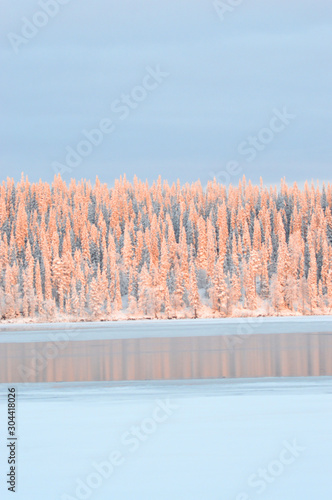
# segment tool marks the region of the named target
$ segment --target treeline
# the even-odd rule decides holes
[[[280,190],[275,187],[254,186],[243,178],[237,186],[226,187],[211,181],[204,192],[199,181],[191,185],[169,184],[159,179],[150,186],[136,178],[130,184],[125,176],[116,181],[111,189],[97,179],[93,188],[89,182],[72,180],[68,186],[58,175],[52,183],[31,183],[22,176],[21,181],[16,184],[10,178],[0,186],[0,316],[2,320],[23,317],[50,321],[56,319],[89,319],[203,317],[262,314],[266,315],[328,313],[332,304],[332,188],[330,184],[321,188],[306,183],[301,191],[295,183],[291,188],[282,180]]]

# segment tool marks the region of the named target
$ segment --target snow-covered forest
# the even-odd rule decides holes
[[[58,175],[52,183],[31,183],[23,176],[16,185],[10,178],[0,186],[0,316],[2,320],[48,321],[69,320],[208,317],[329,313],[332,306],[332,185],[317,186],[305,184],[302,190],[295,183],[291,188],[282,180],[280,190],[275,187],[255,186],[243,178],[237,186],[226,187],[211,181],[204,192],[199,181],[191,185],[170,184],[159,179],[150,186],[136,178],[130,184],[125,177],[116,180],[112,189],[97,180],[93,187],[89,182],[72,180],[68,186]]]

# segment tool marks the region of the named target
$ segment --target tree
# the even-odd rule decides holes
[[[318,298],[317,281],[317,266],[316,257],[312,243],[310,246],[310,266],[308,276],[308,285],[309,297],[310,303],[309,303],[311,314],[318,305],[317,298]]]
[[[144,316],[148,315],[151,308],[151,296],[152,280],[146,264],[144,263],[139,276],[139,292],[138,305]]]
[[[132,184],[124,177],[116,180],[111,190],[97,179],[94,187],[87,181],[65,183],[58,174],[52,183],[31,183],[23,177],[17,184],[9,178],[0,185],[0,306],[2,318],[35,318],[43,314],[50,320],[59,312],[65,320],[74,317],[87,318],[89,314],[95,318],[105,314],[109,319],[120,311],[124,316],[137,317],[144,315],[157,318],[183,315],[185,306],[192,308],[194,316],[207,315],[231,315],[233,307],[250,309],[255,315],[264,304],[267,314],[283,314],[286,309],[304,314],[324,312],[332,309],[332,185],[328,184],[322,188],[306,183],[302,190],[295,184],[290,188],[283,179],[279,190],[275,187],[256,186],[243,178],[237,186],[226,187],[214,181],[209,183],[205,193],[199,182],[182,185],[178,182],[171,185],[158,179],[152,186],[135,178]],[[123,309],[122,296],[128,295],[128,306]],[[211,298],[201,306],[199,290],[202,296]]]
[[[133,256],[132,242],[131,239],[130,233],[127,225],[126,225],[124,233],[124,237],[123,254],[123,259],[124,265],[126,270],[130,267]]]
[[[222,257],[219,257],[216,263],[214,272],[213,283],[214,287],[213,291],[214,305],[215,309],[222,315],[226,315],[227,305],[227,298],[228,296],[227,291],[227,287],[224,272],[224,261]]]
[[[189,301],[190,305],[193,310],[195,320],[198,316],[198,311],[200,304],[200,298],[197,286],[197,281],[195,268],[193,263],[192,262],[190,269],[189,295]]]
[[[37,302],[38,313],[41,315],[43,312],[43,298],[42,285],[39,260],[36,262],[35,271],[35,286],[36,290]]]
[[[102,307],[102,295],[101,293],[100,286],[96,278],[93,278],[90,285],[90,298],[89,302],[92,313],[95,319],[96,319],[100,316]]]

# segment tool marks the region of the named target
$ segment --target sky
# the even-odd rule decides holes
[[[0,0],[0,52],[1,62],[0,97],[1,107],[0,182],[8,176],[19,180],[23,171],[31,181],[51,181],[59,171],[65,180],[86,178],[94,182],[96,176],[111,185],[124,173],[130,181],[135,176],[151,182],[160,176],[169,181],[194,182],[199,179],[204,186],[215,177],[219,182],[237,184],[243,174],[257,184],[261,176],[266,184],[278,184],[283,176],[289,184],[297,181],[300,185],[306,180],[331,181],[332,145],[330,134],[332,112],[331,99],[332,77],[332,1],[326,0],[138,0]]]

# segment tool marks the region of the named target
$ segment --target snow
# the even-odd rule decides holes
[[[7,472],[6,449],[3,438],[0,447],[0,499],[13,498],[17,500],[63,500],[83,498],[75,493],[78,478],[85,482],[99,479],[93,464],[105,463],[115,451],[113,473],[85,497],[94,500],[256,500],[308,500],[332,497],[331,468],[332,436],[332,377],[295,379],[223,380],[214,381],[102,383],[17,384],[18,400],[17,414],[18,432],[18,487],[15,495],[7,491],[4,477]],[[121,440],[130,433],[133,425],[148,430],[153,422],[153,433],[140,435],[145,437],[134,451]],[[6,402],[7,384],[0,386],[0,430],[2,437],[6,427]],[[270,482],[260,480],[264,491],[259,495],[257,487],[250,486],[247,480],[257,480],[260,468],[273,471],[268,477]],[[163,413],[164,421],[156,423],[156,408],[169,403],[172,407]],[[288,463],[283,465],[280,461],[285,455],[286,447],[299,447],[293,456],[287,451]]]
[[[293,317],[268,317],[211,319],[171,320],[144,320],[111,322],[32,324],[28,325],[24,324],[0,325],[0,343],[17,342],[42,342],[46,340],[55,340],[51,333],[58,332],[65,332],[69,340],[119,339],[123,338],[130,339],[136,338],[167,337],[178,337],[224,335],[232,334],[239,335],[282,333],[300,333],[332,332],[332,316],[297,316]]]

